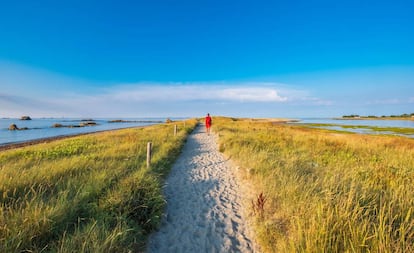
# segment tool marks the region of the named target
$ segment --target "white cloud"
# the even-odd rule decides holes
[[[155,101],[159,100],[166,101],[183,101],[206,100],[216,101],[261,102],[284,102],[288,100],[288,96],[281,96],[276,84],[262,83],[230,83],[226,84],[204,83],[190,83],[186,84],[178,83],[170,83],[166,84],[156,83],[149,84],[143,83],[138,83],[134,85],[124,85],[110,88],[106,90],[104,96],[107,98],[124,101],[126,100],[135,101]]]
[[[275,84],[263,83],[250,84],[240,83],[223,84],[207,83],[198,83],[181,84],[177,83],[163,84],[141,84],[139,83],[134,85],[120,86],[109,89],[102,96],[108,99],[113,99],[119,101],[191,101],[198,100],[243,102],[284,102],[288,100],[288,97],[280,95],[278,89]]]
[[[13,117],[25,114],[36,116],[99,117],[118,115],[124,117],[140,115],[168,115],[175,114],[179,115],[185,111],[191,116],[209,108],[216,107],[221,111],[225,109],[234,110],[244,104],[253,110],[261,111],[261,104],[277,105],[296,99],[294,94],[299,92],[284,88],[279,90],[277,83],[222,83],[143,83],[116,85],[94,90],[94,92],[76,93],[66,87],[54,94],[43,93],[38,90],[34,99],[28,94],[22,94],[17,97],[13,94],[3,94],[0,98],[0,103],[4,111],[0,113]],[[9,100],[14,97],[13,103]]]
[[[288,98],[279,95],[277,88],[259,87],[242,87],[238,88],[225,88],[220,91],[219,92],[218,96],[224,100],[246,101],[251,102],[284,102],[288,100]]]
[[[113,84],[92,82],[67,77],[45,71],[7,64],[0,64],[0,117],[18,117],[22,115],[29,115],[35,117],[126,117],[191,116],[203,114],[207,111],[223,115],[269,115],[274,116],[279,112],[288,113],[290,106],[327,105],[331,102],[309,96],[309,92],[304,89],[285,84],[274,82],[257,82],[253,81],[237,82],[224,81],[210,82],[190,82],[186,83],[176,82],[163,83],[159,82],[146,82]]]

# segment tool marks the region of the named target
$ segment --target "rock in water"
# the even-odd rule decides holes
[[[31,117],[29,116],[23,116],[22,115],[21,120],[31,120]]]
[[[97,125],[97,123],[92,121],[88,122],[83,122],[78,125],[81,127],[89,126],[93,126]]]
[[[19,130],[19,129],[16,124],[11,124],[8,129],[11,130]]]

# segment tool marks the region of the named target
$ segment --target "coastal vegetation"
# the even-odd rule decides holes
[[[165,203],[161,192],[162,183],[170,168],[178,155],[187,136],[196,125],[195,119],[184,122],[176,122],[179,131],[174,136],[173,125],[163,124],[140,128],[117,130],[81,136],[0,152],[0,252],[133,252],[142,251],[149,233],[159,224]],[[147,142],[152,142],[153,147],[151,167],[146,167],[146,152]]]
[[[347,134],[301,126],[215,117],[214,131],[219,135],[220,149],[240,166],[250,185],[254,185],[256,196],[251,205],[254,230],[261,248],[265,252],[414,252],[414,139],[399,137]]]
[[[389,119],[401,119],[405,120],[406,119],[413,119],[414,117],[414,113],[409,114],[405,113],[406,114],[396,115],[391,115],[387,116],[385,115],[379,116],[371,115],[365,116],[361,116],[357,114],[345,115],[341,117],[344,119]]]

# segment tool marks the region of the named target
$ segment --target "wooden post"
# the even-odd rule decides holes
[[[174,125],[174,136],[178,135],[177,134],[177,125]]]
[[[151,162],[152,150],[152,144],[153,143],[149,142],[147,144],[147,167],[150,167]]]

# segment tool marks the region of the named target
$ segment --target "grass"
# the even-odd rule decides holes
[[[143,250],[148,234],[158,226],[165,203],[161,189],[163,181],[178,154],[187,136],[196,124],[196,120],[190,120],[183,126],[182,122],[178,122],[180,131],[174,136],[173,125],[165,124],[141,128],[120,130],[70,138],[49,143],[0,152],[0,252],[134,252]],[[150,169],[146,165],[146,145],[150,140],[153,144],[153,155]]]
[[[257,200],[252,200],[253,207],[261,211],[253,215],[255,232],[259,243],[264,252],[414,252],[414,140],[400,137],[342,134],[325,130],[314,129],[298,126],[281,125],[226,118],[215,118],[214,131],[219,134],[220,149],[245,169],[246,176],[256,188]]]

